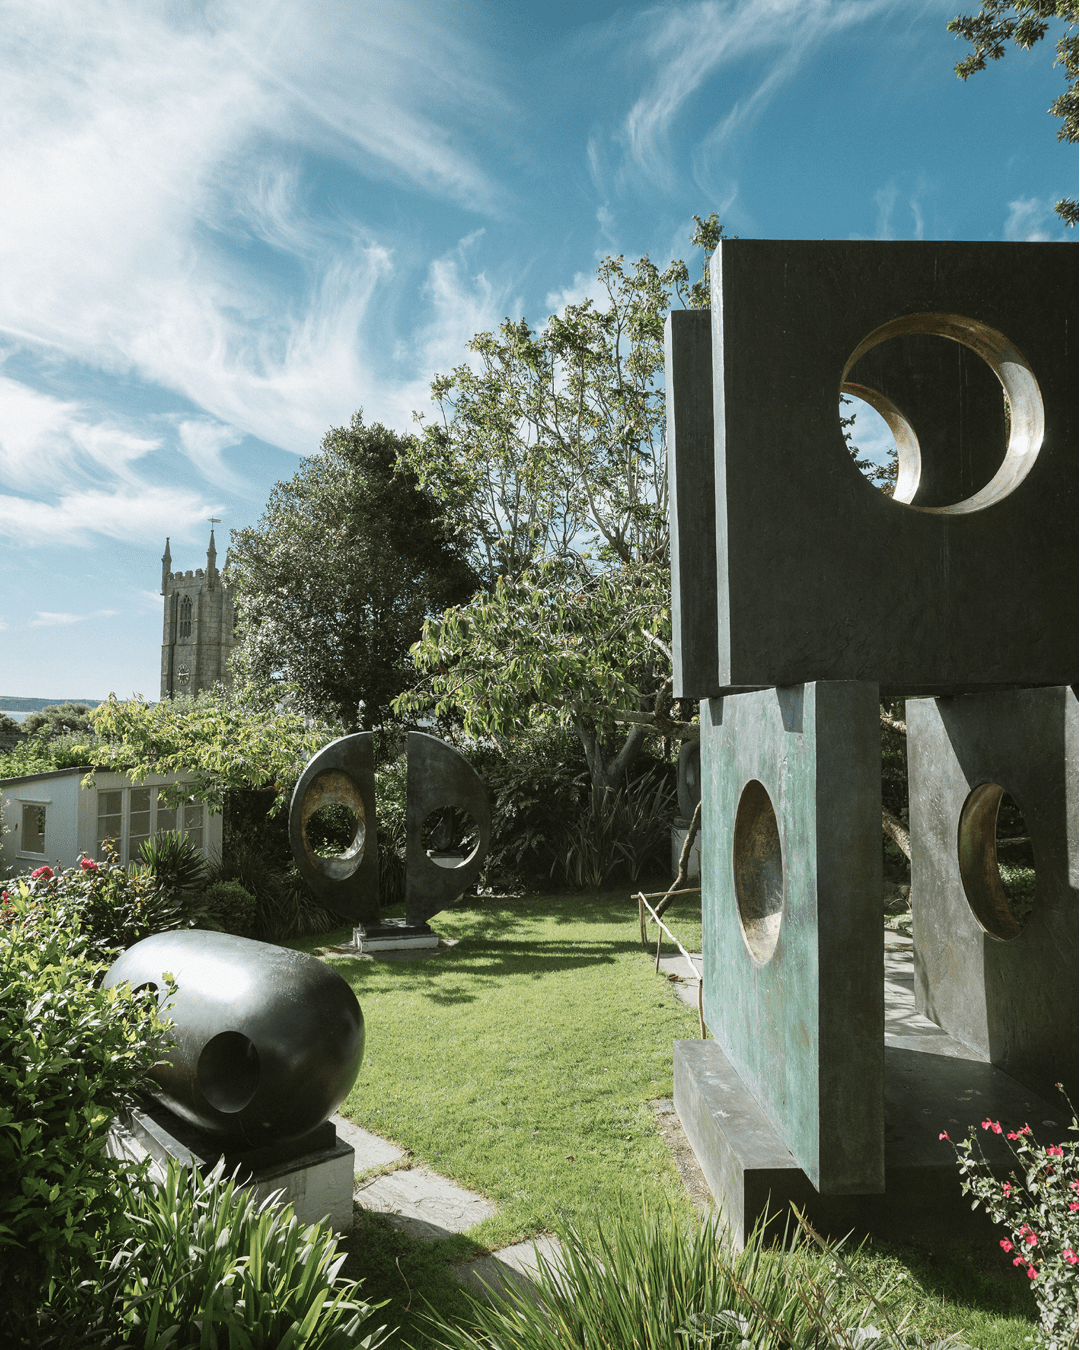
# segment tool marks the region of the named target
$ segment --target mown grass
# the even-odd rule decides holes
[[[694,1218],[650,1106],[654,1099],[672,1095],[672,1040],[698,1035],[696,1011],[682,1006],[640,949],[636,905],[625,890],[597,895],[551,895],[481,901],[438,915],[433,926],[457,945],[421,962],[328,958],[355,988],[366,1018],[367,1049],[359,1080],[341,1110],[349,1119],[410,1149],[418,1162],[495,1200],[499,1212],[463,1236],[432,1244],[407,1240],[384,1217],[359,1211],[345,1273],[365,1280],[365,1297],[392,1300],[380,1319],[401,1327],[399,1344],[429,1344],[422,1313],[432,1308],[452,1323],[467,1316],[469,1304],[449,1267],[541,1231],[600,1223],[641,1204]],[[898,1282],[897,1307],[912,1307],[924,1335],[955,1333],[980,1350],[1012,1350],[1033,1334],[1031,1291],[996,1251],[906,1247],[867,1243],[853,1263],[859,1275],[875,1288],[887,1277]],[[700,951],[700,905],[687,898],[670,909],[671,926],[690,951]],[[350,939],[351,929],[288,945],[312,952]]]

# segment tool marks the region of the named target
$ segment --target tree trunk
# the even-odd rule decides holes
[[[648,733],[648,728],[641,726],[632,726],[620,748],[614,753],[599,737],[594,726],[576,718],[574,725],[583,749],[590,774],[594,804],[598,803],[606,791],[618,789],[638,755]]]
[[[886,808],[882,807],[882,825],[883,831],[901,850],[910,863],[911,860],[911,845],[909,832],[900,820]]]

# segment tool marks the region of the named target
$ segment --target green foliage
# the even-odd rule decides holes
[[[121,866],[111,851],[99,861],[84,857],[76,867],[55,871],[48,866],[35,870],[30,879],[20,878],[8,886],[40,915],[42,922],[80,932],[93,959],[112,962],[120,952],[153,933],[196,926],[203,912],[198,901],[162,884],[149,872],[131,872]]]
[[[340,919],[320,904],[290,861],[274,857],[263,845],[258,834],[233,833],[226,841],[220,862],[211,870],[213,882],[236,882],[254,898],[255,907],[251,935],[261,940],[272,942],[326,932],[340,923]]]
[[[182,791],[219,809],[229,791],[273,789],[272,812],[282,809],[309,758],[337,733],[334,728],[278,706],[275,699],[280,691],[240,684],[228,691],[218,687],[195,698],[177,698],[150,704],[140,699],[120,701],[113,696],[91,713],[95,729],[107,742],[96,762],[100,768],[125,768],[136,783],[152,773],[187,775]]]
[[[206,876],[206,861],[201,851],[188,837],[170,833],[160,833],[152,838],[144,840],[139,847],[139,859],[145,870],[155,881],[160,888],[177,895],[193,892],[200,887]]]
[[[405,901],[406,818],[407,806],[407,760],[404,753],[388,760],[376,769],[376,800],[377,804],[380,899],[382,909],[388,909]]]
[[[9,1318],[4,1329],[35,1343],[38,1310],[50,1289],[70,1290],[95,1262],[97,1251],[121,1241],[126,1232],[124,1180],[128,1166],[106,1155],[106,1129],[112,1114],[129,1105],[145,1080],[145,1071],[163,1050],[166,1026],[158,1017],[154,1000],[123,989],[98,987],[103,967],[94,957],[99,944],[80,930],[79,905],[66,906],[61,915],[34,890],[24,884],[9,890],[0,911],[0,1277]]]
[[[589,806],[588,770],[579,741],[563,728],[539,726],[514,737],[470,744],[466,752],[485,783],[492,809],[492,843],[485,869],[485,882],[489,888],[507,891],[528,880],[550,875],[552,858],[569,828]]]
[[[407,467],[407,441],[380,425],[366,426],[359,411],[348,427],[333,428],[291,481],[277,483],[258,527],[233,532],[228,576],[236,597],[240,639],[231,664],[250,681],[269,688],[291,681],[297,708],[336,721],[348,731],[372,727],[386,718],[390,700],[414,680],[407,654],[427,614],[466,599],[478,585],[433,496]]]
[[[739,1253],[715,1225],[690,1222],[674,1212],[658,1213],[643,1206],[600,1225],[561,1228],[562,1255],[550,1261],[539,1255],[538,1294],[511,1287],[484,1302],[477,1301],[466,1324],[431,1326],[433,1341],[447,1350],[488,1350],[511,1345],[517,1350],[562,1350],[595,1345],[611,1350],[685,1350],[696,1345],[708,1350],[899,1350],[928,1344],[892,1319],[885,1304],[893,1290],[863,1288],[834,1247],[793,1243],[771,1248],[756,1232]]]
[[[261,1201],[223,1178],[223,1162],[205,1178],[171,1159],[163,1182],[144,1186],[135,1193],[130,1217],[135,1232],[103,1263],[92,1290],[96,1308],[93,1327],[76,1345],[204,1350],[211,1345],[243,1350],[373,1350],[385,1340],[384,1327],[361,1334],[378,1310],[360,1298],[358,1284],[338,1275],[345,1256],[337,1254],[337,1241],[327,1226],[301,1226],[290,1205],[279,1206],[273,1198]]]
[[[0,778],[17,777],[54,771],[59,769],[91,766],[107,753],[101,738],[95,734],[85,732],[67,733],[52,737],[46,732],[40,732],[33,737],[17,740],[7,752],[0,751]],[[115,767],[126,767],[118,760]]]
[[[655,767],[616,789],[607,789],[600,797],[592,796],[587,809],[571,822],[554,850],[555,858],[551,871],[575,888],[599,890],[620,874],[635,886],[647,867],[666,872],[670,869],[670,834],[676,806],[676,792],[670,775]]]
[[[207,887],[203,897],[211,920],[217,927],[226,932],[245,937],[253,936],[256,924],[256,901],[254,896],[236,881],[220,880]]]
[[[87,704],[70,702],[52,705],[42,710],[30,713],[23,721],[22,730],[25,735],[43,734],[47,739],[53,739],[66,734],[91,731],[90,708]]]
[[[1016,1162],[1016,1170],[1004,1184],[991,1173],[973,1127],[966,1139],[951,1143],[957,1155],[964,1191],[998,1223],[1004,1226],[1008,1235],[999,1242],[1004,1251],[1013,1255],[1013,1264],[1027,1272],[1039,1310],[1040,1326],[1037,1344],[1055,1350],[1076,1345],[1080,1336],[1077,1313],[1080,1290],[1080,1259],[1076,1217],[1080,1203],[1077,1175],[1078,1144],[1076,1139],[1044,1147],[1036,1143],[1029,1124],[1004,1133],[1000,1122],[987,1117],[981,1128],[1005,1138]],[[1077,1116],[1074,1108],[1069,1132],[1077,1134]]]
[[[1064,67],[1067,89],[1054,100],[1047,112],[1062,121],[1057,138],[1074,145],[1078,138],[1078,61],[1076,32],[1078,21],[1078,0],[983,0],[978,15],[959,15],[948,23],[947,30],[972,43],[972,51],[954,67],[957,75],[965,81],[974,73],[985,70],[988,60],[1001,60],[1009,40],[1022,49],[1029,49],[1044,38],[1051,20],[1061,19],[1066,31],[1057,39],[1055,64]],[[1078,220],[1078,202],[1067,198],[1056,203],[1057,215],[1074,227]]]
[[[481,333],[468,345],[474,360],[435,380],[431,390],[440,414],[402,454],[422,483],[431,490],[473,546],[473,562],[490,591],[428,623],[412,655],[428,681],[394,703],[400,714],[461,712],[469,735],[511,735],[528,725],[555,720],[580,735],[596,791],[618,785],[642,745],[647,720],[661,711],[670,668],[663,357],[663,321],[673,297],[702,304],[705,282],[689,289],[686,264],[675,261],[662,271],[645,256],[629,267],[621,257],[605,259],[597,272],[604,299],[569,305],[535,333],[524,320],[506,321],[496,333]],[[698,223],[694,243],[714,247],[722,232],[714,216]],[[639,723],[614,735],[618,714],[638,714]]]

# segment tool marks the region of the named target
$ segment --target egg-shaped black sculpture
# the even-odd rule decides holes
[[[316,958],[281,947],[223,933],[187,930],[157,934],[134,945],[113,964],[105,978],[106,986],[122,983],[161,990],[162,1012],[172,1020],[175,1045],[150,1071],[152,1095],[179,1117],[221,1139],[248,1146],[300,1140],[330,1117],[347,1095],[359,1074],[364,1048],[364,1026],[361,1008],[351,988],[337,972]],[[166,972],[177,982],[175,992],[166,998]]]

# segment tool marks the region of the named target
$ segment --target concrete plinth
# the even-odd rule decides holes
[[[154,1171],[162,1178],[170,1157],[205,1174],[224,1158],[227,1175],[234,1175],[241,1186],[252,1190],[260,1201],[279,1191],[281,1204],[291,1203],[298,1220],[305,1225],[328,1219],[335,1233],[351,1231],[353,1212],[354,1149],[339,1139],[332,1123],[326,1122],[306,1138],[287,1145],[274,1145],[245,1150],[223,1149],[221,1142],[182,1121],[157,1104],[149,1103],[114,1120],[110,1128],[109,1151],[114,1156],[139,1161],[149,1155]]]
[[[839,1239],[850,1233],[902,1240],[994,1240],[994,1225],[963,1195],[953,1149],[938,1136],[945,1130],[956,1140],[987,1117],[1017,1125],[1030,1122],[1036,1134],[1066,1138],[1066,1123],[1059,1112],[997,1068],[980,1060],[885,1045],[885,1192],[865,1195],[821,1195],[812,1185],[718,1045],[712,1041],[676,1041],[674,1048],[674,1100],[679,1117],[725,1220],[740,1247],[758,1220],[774,1215],[773,1228],[780,1230],[795,1203],[821,1233]],[[1016,1166],[1003,1139],[979,1130],[980,1141],[996,1175],[1004,1177]]]

